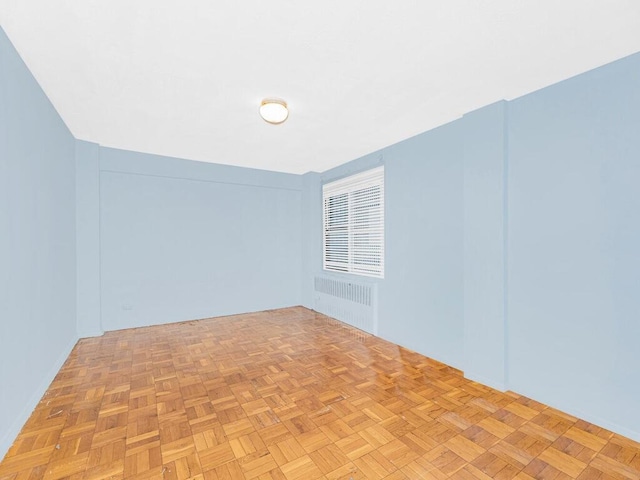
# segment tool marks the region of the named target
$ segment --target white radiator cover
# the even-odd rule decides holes
[[[344,280],[321,276],[315,276],[314,281],[314,310],[318,312],[341,321],[366,332],[377,335],[378,323],[378,293],[377,284],[373,283]]]

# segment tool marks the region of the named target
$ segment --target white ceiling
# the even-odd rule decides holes
[[[470,111],[501,99],[517,97],[640,50],[640,0],[326,0],[319,2],[272,0],[0,0],[0,23],[76,138],[119,148],[197,160],[294,173],[322,171],[453,120]],[[267,125],[257,114],[261,98],[278,95],[290,104],[290,118],[280,126]]]

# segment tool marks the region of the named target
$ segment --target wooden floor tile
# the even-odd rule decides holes
[[[294,308],[119,331],[79,341],[0,465],[0,480],[42,479],[277,480],[453,479],[484,480],[577,479],[581,480],[640,479],[640,444],[513,392],[502,393],[464,378],[460,371],[306,309]]]

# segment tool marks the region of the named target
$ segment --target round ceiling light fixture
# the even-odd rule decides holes
[[[288,117],[289,113],[287,105],[285,101],[278,98],[267,98],[262,100],[259,111],[262,118],[267,122],[273,124],[282,124]]]

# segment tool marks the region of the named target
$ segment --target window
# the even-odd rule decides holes
[[[330,271],[343,272],[382,278],[384,277],[384,167],[380,167],[323,185],[323,269]]]

